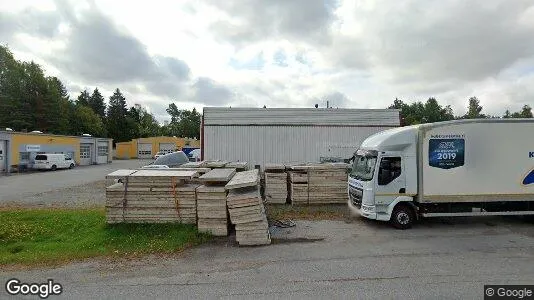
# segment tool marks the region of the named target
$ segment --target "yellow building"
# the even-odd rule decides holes
[[[141,158],[153,158],[156,153],[161,151],[167,153],[181,150],[187,153],[189,149],[200,148],[200,141],[196,139],[160,136],[158,137],[141,138],[132,140],[128,142],[122,142],[116,143],[116,152],[115,157],[120,159]]]
[[[77,165],[86,165],[107,163],[112,161],[112,152],[108,150],[112,148],[112,139],[102,138],[97,138],[89,136],[70,136],[47,134],[36,132],[29,133],[10,131],[0,131],[0,172],[10,171],[16,169],[32,168],[36,154],[45,153],[63,153],[72,157],[75,161]]]

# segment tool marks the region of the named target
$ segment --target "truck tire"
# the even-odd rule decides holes
[[[52,165],[51,169],[52,171],[56,171],[57,167],[56,165]]]
[[[407,205],[403,204],[399,204],[394,207],[392,214],[390,222],[395,228],[403,230],[411,228],[413,224],[415,219],[415,215],[413,209]]]

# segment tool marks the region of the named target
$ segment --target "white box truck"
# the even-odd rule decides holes
[[[383,131],[367,138],[355,153],[353,165],[348,182],[348,206],[351,211],[367,218],[391,222],[394,227],[401,229],[411,228],[413,222],[421,217],[504,215],[534,215],[534,119],[475,119],[473,120],[459,120],[409,126]]]

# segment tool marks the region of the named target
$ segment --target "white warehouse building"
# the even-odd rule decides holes
[[[388,129],[400,126],[400,111],[395,109],[370,109],[294,108],[238,108],[206,107],[203,111],[201,130],[201,138],[202,160],[246,161],[253,167],[258,165],[263,167],[264,163],[280,163],[291,164],[330,161],[341,161],[351,158],[364,139],[375,133]]]

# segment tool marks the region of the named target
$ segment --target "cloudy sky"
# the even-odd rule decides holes
[[[108,97],[116,86],[124,92],[130,105],[137,103],[147,107],[163,121],[166,117],[165,109],[172,101],[182,108],[211,106],[284,107],[312,107],[316,102],[323,108],[328,100],[333,107],[356,108],[385,108],[397,97],[408,102],[435,97],[442,103],[451,104],[457,115],[463,113],[469,96],[478,96],[486,113],[502,114],[506,108],[515,111],[525,104],[534,105],[534,0],[408,0],[402,1],[380,0],[162,0],[140,1],[114,0],[75,1],[63,0],[0,0],[0,43],[7,44],[19,60],[35,60],[44,67],[47,74],[58,76],[75,96],[81,89],[99,87]]]

